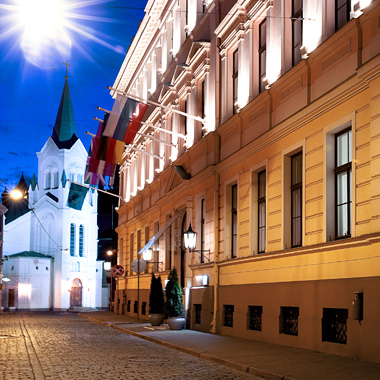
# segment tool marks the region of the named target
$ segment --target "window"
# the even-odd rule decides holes
[[[280,333],[288,335],[298,336],[298,326],[299,308],[297,307],[281,307],[280,318]]]
[[[266,41],[267,37],[266,36],[266,18],[264,21],[260,23],[259,28],[259,92],[263,92],[265,89],[265,85],[264,80],[266,77]]]
[[[261,253],[265,252],[266,226],[266,172],[265,170],[258,173],[258,252]]]
[[[144,237],[145,241],[144,246],[149,242],[150,230],[149,226],[146,226],[145,229],[145,239]],[[149,265],[146,265],[145,273],[149,273]],[[156,261],[154,260],[151,261]],[[153,256],[153,254],[151,255]],[[153,259],[153,257],[151,258]]]
[[[335,0],[335,29],[337,30],[344,26],[350,19],[351,4],[351,0]]]
[[[302,246],[302,152],[296,154],[291,157],[291,246],[293,247]]]
[[[83,257],[84,253],[84,226],[82,225],[80,225],[79,230],[79,256],[82,257]]]
[[[71,256],[75,256],[76,244],[76,233],[75,224],[71,223],[70,228],[70,254]]]
[[[345,344],[347,343],[347,329],[348,309],[323,308],[322,331],[322,341],[326,341],[334,343]]]
[[[237,184],[236,184],[231,187],[231,258],[233,258],[237,257]]]
[[[49,171],[47,172],[45,172],[44,177],[44,189],[50,189],[51,187],[51,172]]]
[[[204,197],[201,201],[201,233],[200,231],[201,239],[201,251],[203,252],[205,249],[205,234],[206,236],[205,229],[205,201]],[[201,263],[204,263],[204,257],[202,252],[201,257]]]
[[[130,245],[129,249],[130,257],[130,267],[134,258],[134,235],[132,232],[130,235]],[[130,273],[133,274],[133,272],[134,271],[130,270]]]
[[[187,119],[188,119],[186,115],[184,118],[184,134],[186,137],[187,133],[188,127]],[[184,106],[185,112],[185,113],[189,113],[188,106],[188,102],[187,98],[186,98]]]
[[[233,71],[232,75],[233,79],[233,113],[235,114],[238,108],[238,49],[236,49],[233,54]]]
[[[262,314],[263,310],[262,306],[248,306],[248,329],[251,330],[262,331]]]
[[[201,86],[201,116],[203,120],[205,116],[205,82],[203,79]]]
[[[153,272],[159,272],[160,269],[159,264],[159,241],[157,238],[157,240],[153,245],[153,259],[155,263],[153,266]],[[159,230],[159,222],[155,222],[154,225],[154,234],[156,234]]]
[[[234,305],[223,305],[223,326],[229,327],[233,327],[233,321]]]
[[[293,55],[292,53],[293,61],[293,66],[301,61],[301,53],[300,49],[302,45],[302,35],[303,23],[302,19],[303,15],[303,0],[292,0],[292,41]]]
[[[165,270],[170,270],[172,267],[172,262],[171,264],[172,256],[172,227],[169,227],[166,233],[166,244],[165,251],[166,255],[165,260]],[[170,215],[167,219],[168,222],[171,218],[171,216]]]
[[[57,189],[59,186],[59,173],[58,171],[54,171],[53,174],[53,189]]]
[[[352,168],[352,136],[351,129],[347,129],[335,135],[335,151],[336,155],[335,160],[335,232],[336,238],[340,238],[349,237],[351,234],[351,196],[352,174],[351,176]]]

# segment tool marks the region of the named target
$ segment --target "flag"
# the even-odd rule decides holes
[[[72,208],[77,210],[81,210],[86,196],[89,189],[88,187],[74,183],[70,183],[70,188],[68,198],[68,206]]]
[[[104,136],[107,136],[116,140],[122,141],[128,144],[132,143],[140,126],[143,117],[148,107],[148,105],[129,98],[122,97],[121,95],[117,95],[116,99],[106,126],[104,130]]]
[[[103,175],[99,174],[96,172],[92,172],[89,170],[91,163],[91,154],[94,141],[94,136],[91,140],[90,147],[88,153],[88,155],[86,165],[84,179],[84,183],[97,186],[100,182],[104,187],[105,185],[105,181]]]
[[[104,129],[107,123],[108,118],[108,114],[105,114],[104,123],[100,122],[96,136],[92,138],[86,169],[86,173],[93,173],[105,176],[114,176],[115,166],[121,162],[123,151],[124,153],[125,143],[103,135]]]

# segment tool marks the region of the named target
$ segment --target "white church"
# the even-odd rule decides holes
[[[109,287],[102,284],[103,261],[97,260],[97,241],[98,237],[97,214],[97,203],[98,195],[96,190],[88,191],[82,209],[78,210],[68,207],[68,198],[70,183],[67,179],[83,184],[87,157],[87,152],[77,134],[67,75],[53,132],[37,156],[38,160],[38,181],[34,174],[28,189],[23,176],[16,188],[23,191],[26,199],[19,200],[19,208],[24,201],[24,210],[17,210],[17,201],[13,201],[6,216],[6,223],[4,227],[3,258],[3,288],[1,300],[3,310],[50,310],[61,311],[69,309],[73,310],[83,308],[100,308],[108,306]]]

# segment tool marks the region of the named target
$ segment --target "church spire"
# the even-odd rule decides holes
[[[72,104],[68,83],[67,67],[70,66],[66,61],[66,70],[65,83],[56,119],[54,127],[52,136],[57,145],[61,145],[61,143],[71,140],[75,135],[75,142],[77,138],[77,133]]]

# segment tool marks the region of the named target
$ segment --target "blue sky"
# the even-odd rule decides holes
[[[15,17],[15,4],[19,4],[23,0],[7,0],[0,3],[0,91],[1,95],[0,108],[0,195],[6,186],[10,191],[18,182],[23,171],[26,179],[37,173],[37,158],[36,153],[40,151],[52,132],[64,84],[65,68],[64,62],[67,58],[71,67],[68,68],[69,84],[78,134],[86,149],[90,146],[90,137],[85,134],[86,130],[96,134],[97,124],[93,119],[94,115],[102,119],[102,113],[96,109],[97,105],[107,109],[112,109],[113,100],[105,86],[113,85],[128,48],[142,18],[147,0],[83,1],[84,6],[69,11],[76,16],[70,19],[71,27],[65,29],[71,42],[71,48],[64,44],[67,40],[57,40],[53,42],[48,38],[38,46],[44,46],[41,53],[34,52],[33,47],[23,40],[21,25]],[[66,4],[79,4],[79,0],[62,1]]]

